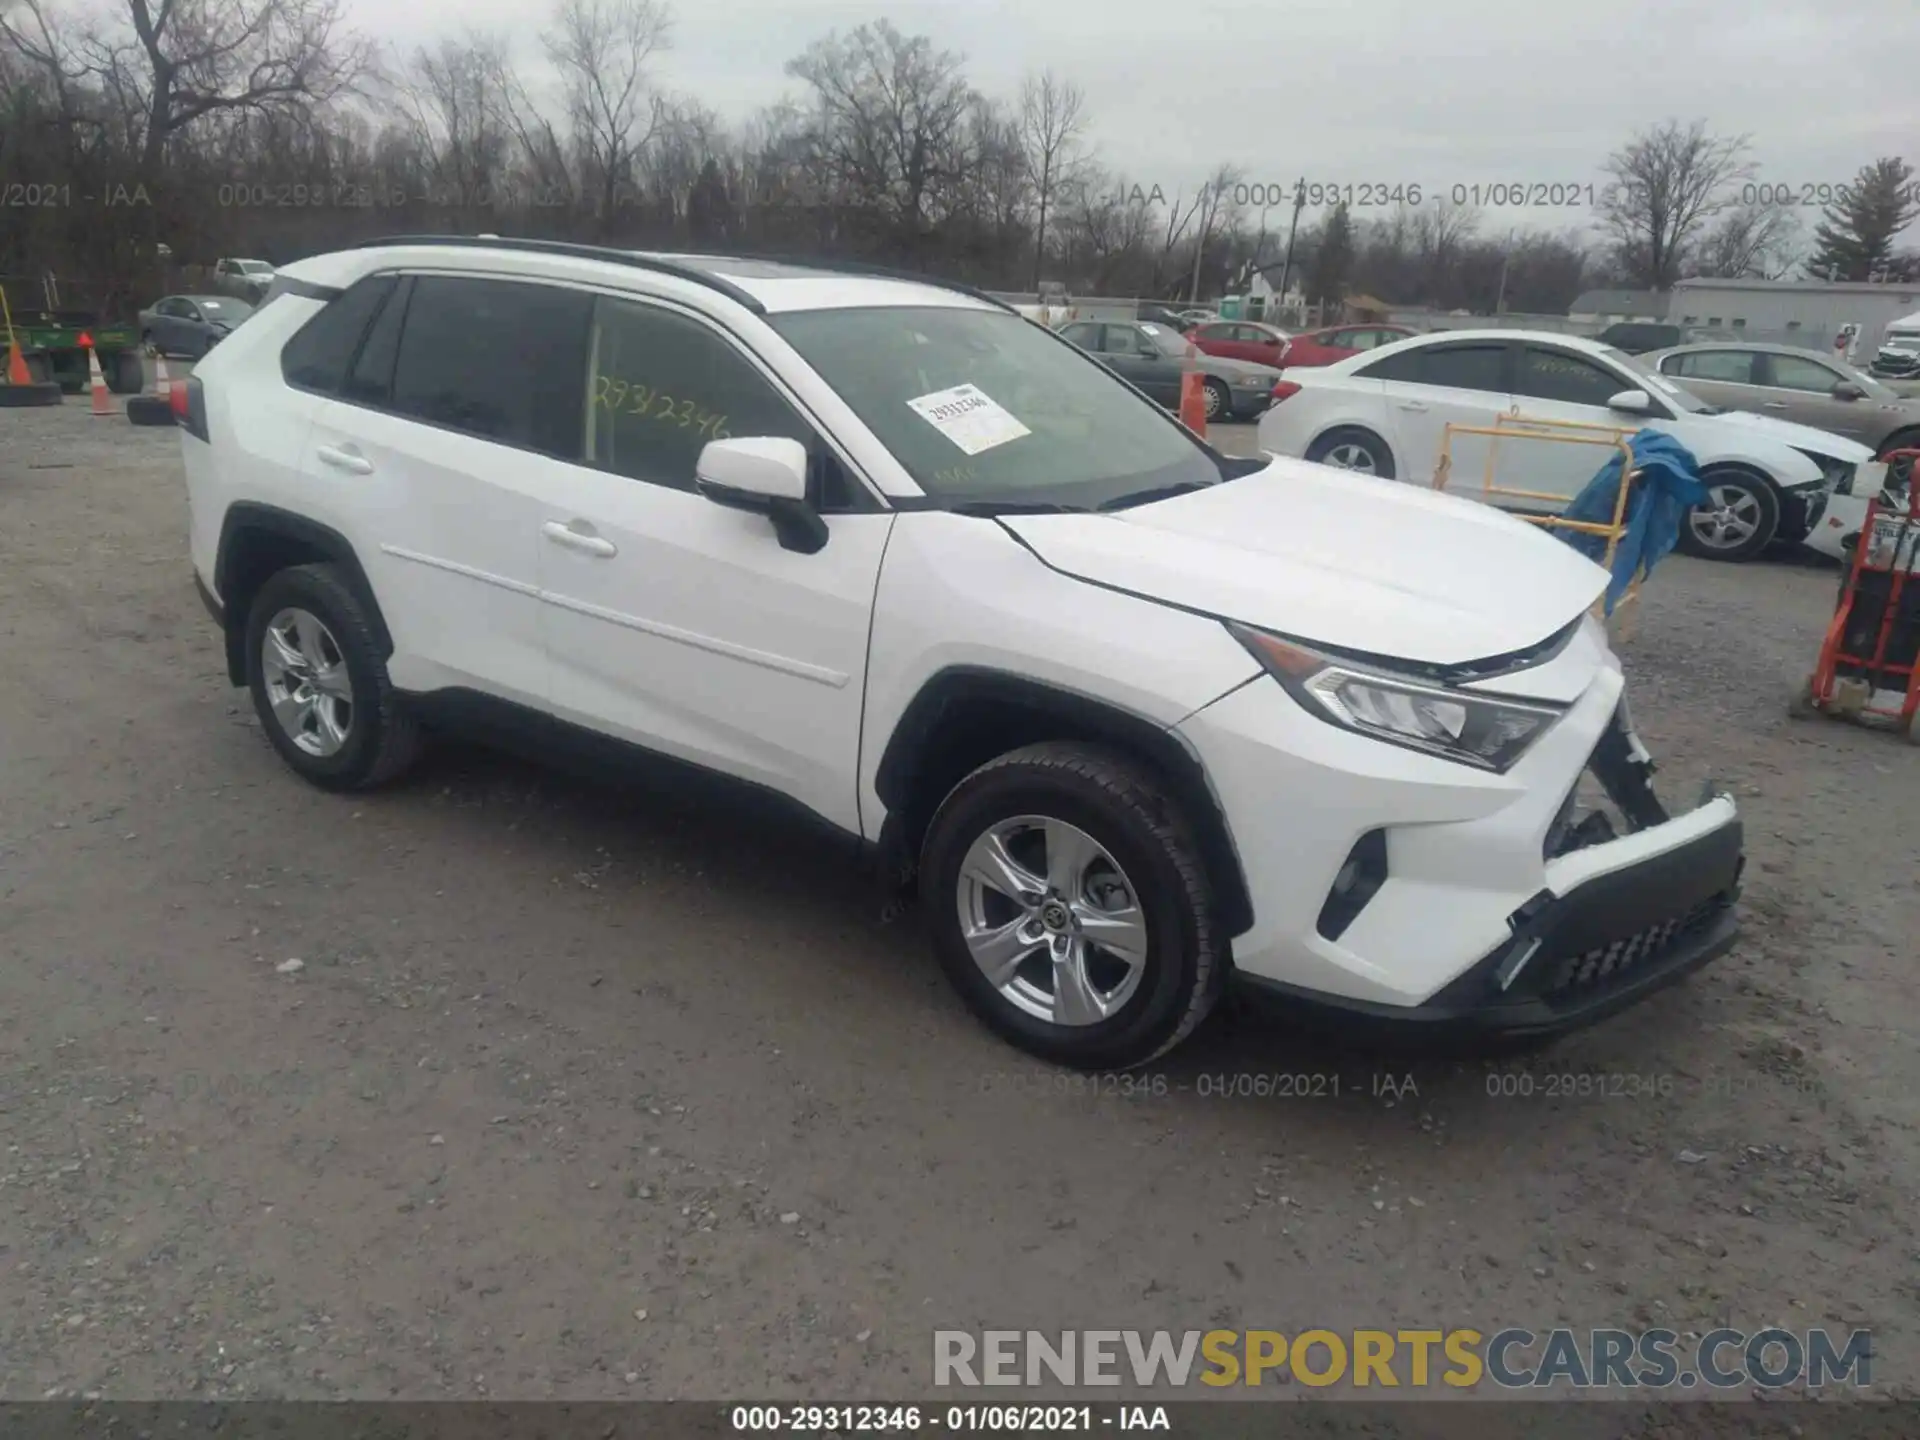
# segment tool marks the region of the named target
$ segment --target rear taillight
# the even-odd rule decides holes
[[[183,381],[174,382],[171,388],[170,400],[177,424],[202,441],[209,441],[202,381],[197,377],[189,377]]]
[[[1271,393],[1272,403],[1277,404],[1300,392],[1303,387],[1295,382],[1281,380],[1275,384]]]

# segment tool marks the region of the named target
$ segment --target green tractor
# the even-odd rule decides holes
[[[31,378],[35,383],[57,383],[66,394],[78,394],[88,389],[90,374],[87,352],[89,344],[98,356],[106,384],[114,394],[138,394],[144,386],[143,362],[133,325],[125,323],[106,323],[101,311],[63,304],[59,282],[51,274],[36,281],[0,276],[0,317],[6,328],[0,335],[0,366],[5,362],[5,347],[18,343]]]

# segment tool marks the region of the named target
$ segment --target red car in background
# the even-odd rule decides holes
[[[1289,337],[1284,331],[1256,322],[1222,320],[1205,323],[1187,332],[1202,353],[1278,367]]]
[[[1324,329],[1295,337],[1289,342],[1280,360],[1266,363],[1278,363],[1286,367],[1311,367],[1328,365],[1358,353],[1421,333],[1407,326],[1383,324],[1361,324]]]

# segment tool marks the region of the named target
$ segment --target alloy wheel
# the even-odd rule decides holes
[[[1368,474],[1376,473],[1376,465],[1371,451],[1364,445],[1351,441],[1346,441],[1333,446],[1326,454],[1324,464]]]
[[[1108,851],[1086,831],[1056,818],[1027,815],[999,821],[975,839],[962,862],[955,892],[962,937],[977,966],[1003,998],[1025,1014],[1068,1028],[1094,1025],[1117,1014],[1136,993],[1145,971],[1149,931],[1134,885]]]
[[[302,751],[317,758],[328,758],[340,752],[351,734],[355,708],[351,679],[339,644],[323,622],[306,609],[290,607],[276,613],[266,627],[262,643],[262,677],[272,713],[288,738]]]
[[[1763,514],[1759,498],[1749,489],[1722,484],[1708,486],[1709,500],[1695,508],[1688,519],[1692,534],[1703,547],[1714,550],[1733,550],[1748,542],[1757,532],[1762,524]]]

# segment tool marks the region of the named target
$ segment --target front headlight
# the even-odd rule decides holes
[[[1229,623],[1229,631],[1306,709],[1330,723],[1376,739],[1496,773],[1508,772],[1564,713],[1564,708],[1543,702],[1508,699],[1426,682],[1324,656],[1257,630]]]
[[[1800,453],[1819,467],[1825,487],[1829,493],[1849,494],[1855,468],[1853,464],[1834,457],[1799,448]]]

